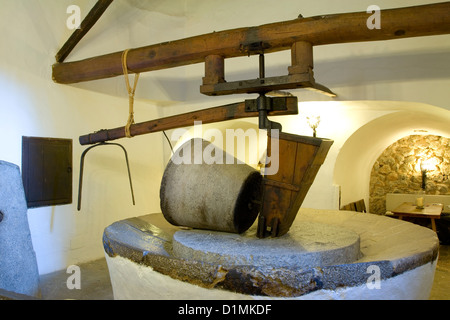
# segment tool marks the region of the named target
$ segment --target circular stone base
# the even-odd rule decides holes
[[[218,265],[229,266],[249,265],[261,267],[282,268],[306,268],[352,263],[360,258],[360,240],[358,235],[353,231],[341,227],[312,222],[304,222],[293,224],[288,234],[278,238],[270,238],[260,239],[256,238],[254,228],[241,235],[228,233],[200,230],[184,230],[175,232],[173,240],[173,253],[175,257],[188,260],[194,260]]]

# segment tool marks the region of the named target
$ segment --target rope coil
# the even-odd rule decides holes
[[[136,73],[135,75],[133,87],[130,86],[127,63],[127,56],[130,49],[128,49],[122,52],[122,66],[126,84],[127,89],[129,98],[129,115],[127,123],[125,127],[125,133],[126,137],[131,138],[132,136],[130,131],[131,125],[135,123],[134,118],[134,97],[136,88],[139,78],[140,73]]]

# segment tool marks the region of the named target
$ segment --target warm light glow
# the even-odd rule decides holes
[[[316,130],[320,122],[320,116],[308,116],[306,117],[308,124],[313,131],[313,135],[315,138],[316,134]]]
[[[317,136],[322,137],[331,138],[336,136],[337,132],[341,135],[351,134],[355,130],[356,122],[354,121],[355,113],[352,108],[351,103],[338,101],[301,101],[298,105],[298,115],[279,117],[276,118],[283,126],[283,131],[286,132],[300,135],[311,136],[313,132],[313,127],[315,127],[317,132]]]
[[[436,158],[428,158],[420,161],[420,167],[421,171],[432,171],[436,170],[436,167],[438,163]]]

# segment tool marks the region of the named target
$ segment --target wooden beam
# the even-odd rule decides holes
[[[200,110],[144,122],[135,124],[130,127],[130,132],[132,136],[140,135],[194,125],[194,121],[200,121],[204,124],[212,123],[242,118],[253,117],[258,117],[259,113],[251,107],[251,103],[242,102]],[[86,145],[123,138],[125,137],[125,127],[118,127],[118,128],[103,130],[78,137],[81,145]],[[272,116],[281,115],[293,115],[298,113],[298,101],[296,97],[289,97],[279,98],[272,98],[277,100],[284,107],[280,109],[269,111],[268,114]],[[248,102],[252,102],[250,99]]]
[[[82,22],[79,29],[76,29],[71,36],[62,47],[58,52],[55,57],[57,62],[59,63],[63,62],[74,48],[93,26],[98,20],[106,10],[113,1],[114,0],[98,0],[94,7],[91,10]]]
[[[207,56],[218,55],[224,58],[229,58],[259,53],[252,51],[254,44],[262,44],[265,53],[291,49],[293,44],[302,40],[310,43],[314,46],[331,44],[395,39],[446,34],[450,34],[450,2],[395,9],[381,10],[381,29],[369,29],[366,24],[372,13],[363,12],[326,15],[308,18],[299,18],[294,20],[268,24],[256,27],[241,28],[207,34],[193,37],[129,50],[127,63],[130,70],[137,73],[169,68],[203,62]],[[53,80],[58,83],[67,84],[119,76],[123,74],[121,60],[122,52],[116,52],[75,62],[59,63],[53,65]]]

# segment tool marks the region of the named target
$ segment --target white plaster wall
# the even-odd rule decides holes
[[[63,269],[70,265],[103,257],[102,233],[105,227],[117,220],[159,210],[159,185],[164,167],[162,158],[163,146],[163,134],[151,135],[120,141],[128,150],[137,206],[132,206],[125,161],[122,150],[111,147],[101,147],[91,150],[86,157],[81,212],[77,211],[79,164],[81,153],[85,148],[78,143],[78,136],[97,130],[125,125],[128,115],[128,99],[75,87],[55,84],[52,80],[51,69],[56,52],[71,33],[66,27],[66,7],[74,1],[34,0],[0,0],[0,27],[4,30],[0,55],[0,120],[2,131],[0,138],[0,159],[21,165],[21,136],[35,136],[73,139],[73,204],[29,209],[28,214],[33,243],[37,257],[39,270],[41,274]],[[144,101],[135,101],[135,119],[140,121],[160,117],[160,112],[156,104]],[[91,7],[96,1],[79,1],[82,10]]]
[[[66,27],[67,7],[72,4],[79,5],[83,16],[92,8],[96,0],[0,0],[0,27],[4,30],[0,55],[0,119],[3,129],[0,138],[0,159],[21,165],[21,136],[36,136],[70,138],[74,140],[74,202],[77,195],[79,158],[84,148],[78,144],[78,136],[100,129],[121,126],[126,122],[128,105],[124,80],[120,77],[71,85],[56,85],[50,78],[55,53],[73,32]],[[374,103],[368,109],[365,102],[348,104],[344,101],[357,100],[419,102],[450,110],[450,62],[450,35],[380,42],[323,46],[314,48],[316,80],[334,90],[339,96],[334,99],[303,90],[292,90],[300,99],[300,115],[279,118],[288,133],[311,134],[305,123],[306,110],[319,111],[322,119],[318,134],[336,141],[305,202],[305,206],[335,209],[338,203],[339,188],[333,178],[336,160],[349,137],[365,124],[398,110],[390,107],[378,109]],[[116,220],[159,210],[159,185],[161,176],[170,151],[162,135],[158,133],[119,141],[128,148],[136,196],[136,207],[131,206],[125,166],[120,151],[94,148],[87,156],[82,211],[76,212],[76,204],[29,210],[30,225],[41,274],[64,268],[69,265],[102,256],[101,235],[104,227]],[[258,25],[296,18],[300,12],[305,17],[317,15],[366,10],[374,1],[349,0],[345,1],[251,0],[187,0],[155,1],[121,0],[113,3],[102,18],[78,45],[66,61],[71,61],[122,50],[225,29]],[[202,108],[240,101],[252,95],[206,97],[199,93],[204,64],[190,66],[152,72],[141,75],[136,95],[135,118],[137,122]],[[254,56],[226,60],[226,76],[228,80],[257,78],[257,60]],[[285,75],[291,58],[287,51],[266,56],[267,76]],[[433,0],[379,0],[376,4],[382,8],[403,7],[437,2]],[[394,131],[385,138],[387,145],[397,137],[399,132]],[[358,143],[351,147],[348,156],[358,155]],[[351,184],[354,177],[349,177],[342,184]],[[331,101],[345,102],[327,104]]]

